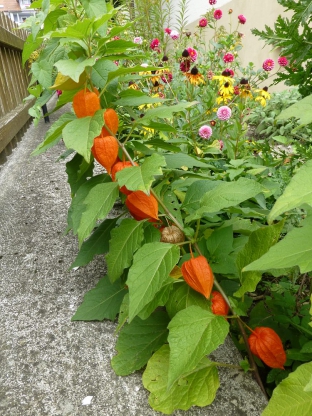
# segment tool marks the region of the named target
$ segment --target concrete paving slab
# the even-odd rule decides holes
[[[116,324],[109,321],[99,322],[71,322],[72,316],[82,301],[84,294],[93,287],[105,273],[105,263],[102,255],[83,269],[68,270],[78,251],[77,239],[70,234],[65,235],[67,209],[70,203],[70,194],[65,171],[64,161],[55,162],[64,149],[62,142],[37,158],[30,158],[30,154],[41,141],[50,124],[45,124],[42,120],[36,128],[32,125],[5,164],[0,167],[0,309],[1,316],[0,333],[0,416],[155,416],[161,414],[151,409],[148,404],[148,393],[141,384],[141,371],[127,377],[116,376],[109,363],[115,352],[116,338],[114,334]],[[214,404],[205,408],[194,407],[185,412],[175,411],[174,416],[259,416],[267,403],[253,378],[236,370],[220,369],[221,386]],[[216,360],[231,363],[238,363],[241,357],[229,338],[213,355]],[[50,115],[51,122],[55,121],[65,109]],[[53,108],[55,101],[54,97],[49,104],[49,108]]]

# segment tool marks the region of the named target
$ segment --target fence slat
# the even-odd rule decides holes
[[[16,141],[16,137],[20,136],[30,119],[28,112],[29,108],[33,105],[35,100],[28,101],[24,104],[23,100],[29,95],[27,89],[30,79],[27,68],[23,67],[22,62],[22,52],[24,44],[28,34],[25,30],[18,29],[18,26],[8,17],[2,12],[0,12],[0,153],[4,151],[6,147],[10,146],[12,140],[12,147]]]

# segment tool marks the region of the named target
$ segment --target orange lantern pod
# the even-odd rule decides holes
[[[94,139],[93,147],[92,145],[91,151],[94,157],[106,170],[110,175],[112,167],[118,159],[118,151],[119,147],[118,142],[114,136],[110,136],[103,137],[99,136]]]
[[[213,291],[211,295],[212,308],[212,312],[216,315],[221,315],[225,316],[228,315],[229,310],[229,306],[226,302],[224,298],[221,293],[217,291]]]
[[[131,167],[133,166],[131,162],[129,161],[116,161],[118,162],[114,164],[111,171],[112,180],[115,182],[116,180],[116,173],[125,168]],[[132,191],[130,191],[125,187],[127,186],[122,186],[119,191],[126,195],[128,195],[132,193]],[[136,164],[135,162],[135,166],[138,166],[137,162]]]
[[[127,196],[125,203],[134,219],[139,221],[144,219],[148,219],[149,221],[153,222],[158,220],[158,202],[153,195],[147,195],[142,191],[135,191]]]
[[[272,329],[268,327],[256,327],[248,339],[248,343],[251,351],[254,355],[261,359],[265,364],[272,368],[284,369],[284,365],[286,361],[286,354],[281,340],[277,333]]]
[[[98,90],[91,91],[87,89],[83,89],[76,93],[73,98],[73,108],[75,113],[78,118],[89,116],[94,116],[95,112],[101,109],[99,94]]]
[[[118,130],[119,120],[118,115],[114,109],[110,108],[109,108],[105,110],[104,115],[104,119],[105,125],[102,129],[102,135],[105,136],[112,134],[110,133],[116,134]],[[106,126],[111,132],[111,133],[104,127]]]
[[[181,268],[183,277],[187,284],[191,287],[196,291],[204,295],[207,300],[210,296],[214,281],[214,278],[212,270],[206,258],[202,255],[195,258],[191,258],[183,263]]]

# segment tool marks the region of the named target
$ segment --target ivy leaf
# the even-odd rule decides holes
[[[150,317],[145,320],[136,317],[130,324],[126,324],[120,332],[116,347],[118,354],[114,356],[111,362],[112,367],[117,375],[123,376],[128,375],[137,370],[141,369],[148,361],[154,352],[158,350],[167,340],[168,331],[167,326],[169,322],[168,315],[163,311],[155,311]]]
[[[188,285],[184,281],[180,280],[179,284],[173,284],[173,291],[170,296],[170,297],[165,305],[168,313],[172,319],[178,312],[187,308],[191,306],[197,306],[205,310],[211,311],[211,307],[210,302],[207,301],[202,295],[195,291]]]
[[[68,149],[74,149],[78,153],[84,157],[87,162],[90,162],[91,156],[91,147],[92,147],[94,138],[100,134],[103,124],[103,116],[104,110],[98,110],[93,117],[85,117],[76,119],[67,124],[63,130],[63,139],[65,144]]]
[[[308,381],[311,380],[312,372],[312,361],[301,365],[277,386],[274,390],[268,405],[262,414],[262,416],[310,416],[312,413],[312,390],[305,390]]]
[[[78,308],[75,314],[72,318],[72,321],[76,321],[80,320],[87,321],[97,320],[101,321],[104,319],[114,320],[118,312],[123,299],[127,291],[120,281],[118,281],[112,284],[109,280],[107,276],[101,278],[96,287],[85,294],[83,302]]]
[[[290,182],[285,189],[283,194],[278,198],[273,207],[268,217],[268,222],[272,222],[281,214],[294,208],[298,208],[304,204],[312,205],[312,160],[308,160],[305,164],[301,166],[299,170],[292,178]]]
[[[69,59],[59,60],[57,63],[56,61],[55,65],[60,73],[61,72],[64,76],[68,76],[76,82],[77,82],[78,84],[80,75],[83,73],[86,67],[92,67],[95,63],[96,62],[95,58],[90,58],[82,61],[78,60]]]
[[[214,315],[212,312],[205,310],[198,306],[191,306],[182,310],[175,315],[168,326],[169,332],[168,340],[170,347],[170,354],[168,378],[168,389],[184,374],[195,369],[199,362],[207,355],[213,351],[224,342],[229,330],[229,324],[222,316]]]
[[[139,249],[134,256],[133,264],[129,270],[127,284],[129,288],[130,303],[129,308],[129,321],[132,321],[133,318],[140,313],[147,304],[152,301],[155,296],[168,282],[173,280],[169,276],[170,272],[177,263],[180,255],[179,248],[175,245],[158,242],[152,243],[146,244]]]
[[[84,199],[83,204],[85,208],[81,216],[80,223],[77,232],[80,245],[90,234],[93,229],[96,222],[98,220],[104,219],[110,211],[119,195],[118,183],[103,183],[95,186],[90,190],[86,198]]]
[[[88,239],[83,242],[80,249],[78,254],[75,260],[70,267],[70,269],[75,267],[84,266],[91,262],[93,258],[97,255],[104,254],[109,251],[109,241],[111,233],[115,226],[116,226],[117,218],[112,219],[107,219],[102,222],[95,230]]]
[[[150,391],[149,402],[152,408],[165,414],[170,414],[178,409],[187,410],[192,406],[198,406],[202,407],[207,406],[214,401],[219,385],[219,381],[218,372],[215,366],[206,358],[202,359],[198,365],[190,374],[186,375],[173,384],[171,388],[167,390],[168,380],[168,371],[170,350],[168,345],[164,345],[154,354],[148,362],[142,378],[143,384],[146,389]]]
[[[258,259],[269,250],[271,246],[277,243],[284,225],[283,221],[273,225],[260,228],[250,234],[248,241],[242,250],[238,253],[236,261],[239,274],[240,281],[242,285],[238,291],[234,293],[234,296],[239,297],[243,296],[247,292],[252,292],[255,290],[258,283],[261,279],[262,273],[255,271],[247,271],[246,266],[255,260]]]
[[[50,128],[45,135],[43,142],[39,144],[35,150],[30,154],[33,156],[37,156],[43,153],[48,149],[55,145],[61,140],[62,136],[62,132],[66,125],[70,122],[76,119],[75,115],[71,113],[65,113],[60,116],[53,124]]]
[[[118,183],[120,187],[126,185],[127,189],[131,191],[141,190],[146,193],[149,193],[150,188],[154,180],[156,175],[161,175],[162,171],[161,167],[166,165],[164,157],[155,153],[147,158],[145,160],[140,166],[135,166],[127,168],[117,172],[116,176]]]
[[[298,266],[302,274],[312,270],[312,241],[311,237],[312,223],[312,217],[310,214],[302,223],[302,227],[293,229],[280,241],[261,257],[245,266],[242,272],[255,273],[250,271],[254,270],[261,271],[273,269],[283,269]]]
[[[121,276],[124,269],[130,266],[134,253],[141,245],[144,236],[143,229],[143,222],[137,221],[130,219],[123,219],[119,227],[111,231],[111,239],[109,242],[109,253],[106,257],[106,260],[108,268],[108,275],[112,283],[115,281]]]

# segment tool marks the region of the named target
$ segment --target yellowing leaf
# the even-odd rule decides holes
[[[50,87],[50,89],[66,91],[73,90],[77,89],[83,85],[86,81],[87,75],[86,77],[86,72],[84,72],[80,75],[79,80],[80,81],[76,82],[71,78],[69,76],[65,76],[59,72],[58,73],[53,86]]]
[[[173,269],[169,275],[171,277],[175,279],[178,279],[183,276],[182,275],[181,269],[180,267],[176,265]]]

